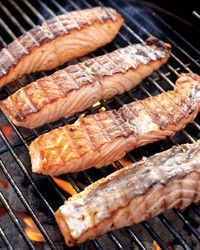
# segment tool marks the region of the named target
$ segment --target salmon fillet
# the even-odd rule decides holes
[[[40,79],[24,87],[0,103],[1,108],[4,112],[12,121],[15,125],[31,128],[37,127],[49,122],[54,121],[62,117],[68,117],[76,112],[84,110],[100,100],[104,100],[128,90],[136,86],[145,77],[149,75],[163,64],[167,62],[170,54],[170,45],[167,44],[154,38],[148,38],[145,44],[135,44],[95,58],[87,60],[85,62],[70,66],[51,75]]]
[[[32,142],[29,149],[31,158],[33,172],[51,175],[58,175],[70,172],[75,172],[94,167],[99,168],[124,157],[126,153],[140,146],[160,140],[172,135],[186,126],[189,122],[193,120],[199,111],[200,107],[200,76],[191,73],[185,74],[183,73],[177,81],[175,89],[159,95],[125,105],[117,111],[113,110],[87,116],[79,120],[74,124],[61,127],[50,132],[40,136]]]
[[[184,208],[194,202],[198,202],[200,198],[200,140],[196,143],[192,144],[186,144],[178,147],[174,147],[168,150],[131,165],[119,170],[108,176],[92,184],[80,193],[75,195],[67,200],[55,213],[55,217],[63,235],[66,243],[69,246],[81,243],[89,239],[93,239],[98,236],[107,232],[147,220],[159,214],[168,209],[175,208]]]
[[[110,42],[117,34],[123,22],[123,18],[114,9],[103,7],[94,8],[70,12],[66,14],[58,16],[50,20],[44,22],[39,26],[37,26],[15,40],[0,52],[0,87],[1,87],[10,82],[19,78],[25,74],[42,70],[49,70],[66,62],[73,59],[84,55]]]

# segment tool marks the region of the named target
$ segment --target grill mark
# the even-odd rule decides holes
[[[88,68],[88,63],[76,64],[79,66],[76,66],[77,67],[81,68],[80,73],[86,77],[87,77],[87,81],[91,82],[89,83],[93,82],[92,80],[92,76],[93,76],[95,81],[97,81],[100,85],[101,89],[101,93],[103,93],[102,86],[100,78],[100,74],[98,74],[94,75],[93,73],[89,74],[88,73],[89,69],[91,69],[92,65],[95,63],[99,64],[99,60],[98,58],[95,60],[89,60],[89,62],[90,66]],[[75,89],[79,89],[81,86],[85,84],[86,80],[83,80],[83,82],[79,84],[81,85],[76,84],[76,76],[74,79],[73,73],[70,73],[68,68],[67,68],[63,70],[62,69],[62,73],[67,74],[72,81],[72,83],[75,87]],[[106,55],[107,58],[112,58],[108,60],[111,60],[115,65],[115,60],[113,60],[113,56],[115,58],[117,57],[115,56]],[[45,103],[48,103],[50,100],[47,94],[43,95],[48,98],[47,99]],[[65,93],[69,91],[60,91],[62,92],[62,96],[67,94]],[[104,65],[102,65],[106,70],[109,76],[109,72]],[[122,72],[123,71],[123,67],[119,68]],[[51,76],[48,76],[47,79],[51,79]],[[42,89],[42,84],[40,84],[40,88]],[[72,68],[73,69],[73,65],[70,69]],[[36,106],[38,105],[36,104],[35,104]],[[56,81],[55,84],[56,86]],[[75,67],[74,65],[74,69]],[[53,80],[52,82],[54,82]],[[53,100],[52,98],[51,100]],[[58,77],[59,79],[59,76]],[[73,88],[72,89],[73,91]]]
[[[133,112],[131,108],[130,109],[129,104],[125,104],[124,106],[123,104],[123,107],[119,109],[118,113],[119,113],[122,120],[130,127],[130,132],[131,130],[134,135],[136,132],[136,127],[133,123],[132,125],[132,120],[133,122],[136,116]],[[126,114],[126,113],[128,113],[128,118]],[[139,102],[140,101],[136,102],[139,103]],[[125,115],[124,113],[125,110]]]
[[[88,67],[85,62],[81,63],[76,65],[86,74],[86,75],[88,79],[88,82],[93,84],[93,83],[97,84],[95,83],[99,84],[101,91],[102,93],[102,85],[100,77],[101,76],[97,74],[93,74],[92,69],[91,71],[91,67]],[[89,60],[91,60],[90,58]],[[93,61],[92,62],[93,64]]]
[[[183,203],[183,198],[182,187],[183,189],[182,185],[182,181],[181,180],[177,181],[179,182],[180,193],[179,191],[180,195],[179,198],[180,202],[178,203],[177,207],[181,207]]]
[[[16,96],[11,95],[10,97],[9,95],[9,99],[10,101],[12,106],[15,107],[16,107],[16,112],[15,117],[17,121],[22,121],[26,118],[25,117],[22,111],[18,105],[17,106],[14,98]]]
[[[89,142],[92,149],[94,151],[98,149],[98,145],[97,147],[93,138],[90,133],[90,132],[87,127],[86,125],[85,127],[84,120],[85,119],[79,119],[80,125],[84,131],[86,136],[86,138],[88,138],[87,142],[88,141]]]
[[[197,195],[197,189],[192,189],[193,191],[193,195],[191,199],[191,201],[192,203],[195,199]],[[196,186],[196,181],[195,179],[195,184],[192,184]],[[199,185],[198,183],[197,187]]]
[[[157,112],[152,110],[152,108],[148,106],[148,104],[147,100],[148,100],[150,99],[145,99],[141,101],[138,102],[144,107],[145,112],[150,116],[150,117],[157,126],[158,124],[158,127],[161,127],[162,125],[162,124],[160,125],[160,121],[158,117],[157,116]]]
[[[108,142],[111,142],[112,140],[111,136],[109,134],[106,128],[99,118],[98,114],[95,114],[93,115],[94,119],[98,125],[101,129],[101,130],[104,135],[104,136]]]
[[[157,107],[161,109],[164,113],[165,115],[167,112],[167,119],[168,117],[171,121],[171,123],[173,123],[173,119],[171,115],[169,114],[161,103],[156,100],[155,100],[153,104],[155,105],[155,108],[157,104]],[[163,124],[159,127],[163,128]],[[165,93],[167,93],[166,91]],[[152,100],[151,101],[152,103]],[[156,108],[155,109],[156,111]]]
[[[25,47],[25,46],[22,45],[18,38],[17,37],[15,41],[20,45],[20,46],[25,54],[28,55],[29,53]]]
[[[40,44],[37,40],[31,33],[29,30],[26,34],[28,35],[26,36],[29,36],[34,44],[38,47],[40,46]]]
[[[103,75],[107,76],[112,75],[118,72],[119,73],[124,73],[123,68],[123,64],[120,66],[115,64],[115,60],[113,60],[117,58],[113,54],[107,53],[109,54],[105,54],[105,58],[107,58],[104,63],[107,62],[105,63],[109,62],[110,63],[110,67],[109,70],[107,66],[102,63],[103,64],[100,64],[98,58],[95,60],[95,57],[94,59],[95,61],[99,66],[104,68],[105,72],[105,73],[100,75],[105,76]],[[110,74],[109,72],[110,70]]]
[[[25,97],[23,98],[28,101],[28,104],[32,111],[34,112],[38,112],[38,109],[37,108],[28,94],[25,90],[24,88],[23,88],[18,91],[22,93],[21,94]],[[22,113],[24,114],[23,110]],[[26,101],[25,102],[26,104]]]
[[[46,92],[46,91],[42,84],[38,84],[40,83],[37,81],[33,82],[33,83],[36,87],[38,90],[39,88],[42,93],[43,95],[44,93],[45,98],[47,103],[50,102],[50,99],[47,93]],[[51,80],[51,77],[50,78]]]
[[[131,129],[129,131],[129,125],[127,130],[127,127],[125,125],[126,122],[124,120],[121,116],[119,112],[115,110],[111,110],[110,114],[113,119],[112,120],[113,122],[116,126],[117,127],[119,128],[121,132],[123,137],[128,138],[128,137],[131,133],[132,132]],[[123,120],[122,121],[122,123],[120,123],[119,119]],[[108,115],[107,112],[106,115]]]
[[[173,117],[166,109],[162,104],[163,103],[157,102],[157,99],[156,101],[156,105],[161,108],[162,111],[163,109],[164,114],[167,114],[166,120],[164,120],[160,126],[161,130],[165,130],[168,125],[168,119],[167,121],[168,117],[170,121],[171,119],[171,124],[174,124],[174,119]],[[174,104],[173,100],[172,102],[167,92],[165,92],[165,93],[168,98],[168,102],[169,100],[172,104],[173,106]],[[180,109],[180,107],[177,107],[176,111],[179,111]],[[156,112],[154,113],[157,118]],[[159,118],[158,116],[158,121],[160,121]],[[174,96],[173,97],[174,99]]]
[[[174,97],[174,96],[167,93],[165,94],[168,96],[169,100],[172,104],[173,105],[175,106],[175,110],[179,112],[176,112],[179,114],[179,118],[181,115],[181,117],[185,117],[185,113],[182,111],[182,107],[181,107],[177,104],[175,103],[177,102],[173,102],[173,97],[175,100],[177,97],[177,100],[180,96],[180,99],[179,99],[182,104],[182,99],[180,94],[176,92],[175,91],[175,99]],[[176,126],[178,124],[181,119],[180,117],[177,121],[173,119],[173,122]],[[187,107],[189,107],[187,103],[185,103]]]
[[[197,187],[195,191],[194,192],[194,196],[192,202],[194,202],[198,196],[198,191],[200,188],[200,174],[197,173],[198,178],[197,181],[198,185],[196,185]]]
[[[183,98],[181,94],[177,92],[177,94],[179,97],[182,103],[184,103],[187,107],[189,111],[191,110],[191,106],[189,104],[186,100],[186,99]]]
[[[58,21],[55,22],[55,26],[59,28],[60,27],[62,27],[63,33],[66,34],[67,33],[67,29],[66,28],[62,22],[63,21],[59,19],[59,16],[57,16],[54,18]]]
[[[52,76],[54,75],[49,75],[51,76],[48,76],[50,80],[50,81],[56,88],[59,92],[59,96],[62,95],[60,96],[65,97],[66,93],[65,95],[65,92],[61,86],[60,88],[60,86],[56,80],[54,80]],[[65,76],[66,74],[67,73],[63,70],[64,71],[59,72],[63,74],[63,72]],[[59,74],[59,78],[61,78],[60,80],[62,81],[62,76],[63,75]],[[63,80],[64,82],[65,84],[65,79]]]
[[[79,88],[79,86],[77,85],[75,80],[72,75],[68,70],[68,68],[64,68],[66,69],[63,69],[63,71],[67,78],[71,78],[69,79],[72,80],[72,84],[76,87],[74,89],[78,90]]]
[[[53,40],[55,37],[54,33],[51,31],[50,27],[47,26],[49,25],[45,25],[46,23],[45,22],[40,26],[38,26],[39,31],[42,33],[42,37],[43,36],[49,39],[49,40]]]
[[[69,127],[65,126],[63,127],[66,134],[67,134],[68,138],[69,139],[72,146],[73,147],[71,147],[73,151],[79,158],[81,157],[81,153],[79,151],[79,147],[76,141],[76,139],[74,139],[73,134],[72,132],[71,134],[69,130],[68,132],[68,128]]]
[[[82,74],[85,79],[86,77],[86,80],[83,80],[83,84],[81,84],[80,88],[83,85],[88,82],[88,83],[93,84],[95,81],[95,83],[97,82],[100,86],[101,88],[101,83],[98,78],[97,76],[97,78],[93,76],[94,75],[90,72],[88,72],[88,68],[83,65],[85,64],[81,63],[80,64],[76,64],[76,65],[80,70],[80,74]]]
[[[17,59],[13,53],[10,53],[12,52],[7,49],[9,48],[5,48],[3,49],[4,51],[13,62],[15,62]]]
[[[67,73],[69,74],[71,79],[73,79],[74,82],[77,87],[77,89],[80,89],[81,86],[88,82],[91,83],[91,78],[89,77],[88,76],[86,72],[81,68],[79,64],[77,64],[75,65],[70,68],[69,67]]]
[[[33,28],[25,34],[24,34],[18,38],[17,38],[7,46],[8,50],[18,44],[22,49],[21,53],[17,52],[15,57],[17,58],[16,62],[14,63],[7,69],[2,70],[1,75],[2,76],[8,74],[10,68],[18,63],[19,59],[25,55],[28,55],[32,50],[35,46],[33,45],[39,46],[43,44],[46,40],[50,40],[50,41],[55,38],[59,35],[63,35],[74,29],[81,29],[83,26],[88,25],[92,25],[93,22],[100,20],[91,16],[90,15],[90,19],[88,18],[84,18],[85,22],[82,23],[82,25],[77,21],[81,14],[82,15],[89,15],[87,14],[91,12],[91,10],[82,10],[80,11],[69,12],[67,13],[59,16],[59,18],[55,17],[49,20],[45,21],[39,26],[37,26]],[[64,32],[59,32],[55,34],[54,33],[51,28],[51,25],[56,25],[62,23],[63,27],[64,25],[62,22],[66,21],[64,20],[68,20],[72,23],[73,22],[75,23],[75,27],[70,28],[67,30],[66,28]],[[26,36],[30,37],[32,42],[33,42],[28,50],[21,44],[20,40]],[[94,11],[97,16],[98,13],[101,17],[104,8],[93,8],[92,11]],[[113,17],[115,14],[116,18],[117,19],[113,20],[111,17],[107,16],[104,20],[110,20],[116,21],[120,16],[117,12],[113,12]],[[38,42],[37,37],[40,32],[41,32],[40,37],[41,38]],[[60,17],[64,19],[62,21],[58,21]],[[45,38],[47,37],[48,39]]]
[[[114,15],[113,11],[110,9],[104,9],[104,11],[108,14],[109,18],[110,18],[114,21],[116,21],[116,15]]]

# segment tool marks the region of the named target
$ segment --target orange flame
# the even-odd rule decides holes
[[[73,188],[73,186],[67,181],[65,181],[56,177],[52,177],[56,184],[62,189],[70,195],[72,196],[78,192]]]
[[[101,104],[98,100],[96,103],[91,106],[94,107],[95,107]]]
[[[9,140],[9,137],[10,134],[12,130],[13,129],[9,126],[0,126],[1,129],[6,138]],[[9,141],[9,142],[10,142],[11,141]]]
[[[45,242],[45,240],[43,236],[39,230],[31,217],[26,217],[22,220],[24,221],[26,225],[25,230],[26,235],[28,236],[30,240],[38,242]]]
[[[105,107],[101,107],[98,111],[100,113],[107,111],[106,110],[106,108]]]
[[[154,239],[153,244],[155,248],[155,250],[162,250],[160,246],[158,245],[157,240],[156,242]]]
[[[127,159],[123,158],[118,161],[123,165],[121,166],[125,167],[133,163],[133,162]]]

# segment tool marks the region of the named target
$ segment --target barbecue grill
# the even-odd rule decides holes
[[[160,17],[154,5],[149,9],[145,3],[140,1],[113,1],[85,0],[75,1],[53,0],[47,1],[9,0],[0,2],[1,12],[1,37],[0,46],[3,47],[26,31],[45,20],[68,11],[92,7],[99,5],[112,7],[117,9],[125,19],[122,29],[114,41],[108,45],[80,59],[73,61],[67,64],[74,64],[85,59],[109,52],[115,49],[133,43],[142,42],[149,36],[153,35],[171,44],[172,48],[172,54],[168,64],[143,81],[137,88],[104,102],[98,103],[82,113],[87,114],[101,112],[103,108],[107,110],[120,107],[124,104],[172,89],[180,72],[191,72],[200,73],[200,52],[197,47],[198,29],[197,25],[199,16],[198,11],[194,8],[194,26],[191,32],[190,21],[185,22],[185,31],[172,28],[168,22]],[[66,192],[59,187],[53,178],[34,174],[31,173],[31,166],[28,154],[28,146],[36,137],[57,127],[73,122],[83,114],[79,113],[67,119],[63,118],[57,121],[32,130],[17,127],[0,111],[0,202],[0,232],[1,238],[0,249],[66,249],[65,243],[54,218],[54,212],[70,195],[70,191]],[[200,205],[192,205],[183,211],[175,209],[146,222],[103,235],[94,240],[80,245],[74,248],[81,249],[175,249],[199,249],[200,233]],[[92,169],[76,174],[64,175],[58,178],[66,182],[70,187],[78,192],[91,183],[124,166],[127,161],[135,161],[140,160],[142,156],[149,156],[169,148],[174,145],[190,142],[194,142],[200,138],[200,115],[195,120],[175,136],[151,145],[144,146],[128,153],[125,160],[123,159],[101,169]],[[30,74],[13,83],[0,90],[0,98],[4,99],[21,87],[54,71]],[[37,237],[33,238],[28,232],[27,227],[31,228]],[[180,24],[182,20],[174,20],[174,27],[176,22]],[[189,36],[193,31],[193,37]],[[186,31],[190,28],[190,33]]]

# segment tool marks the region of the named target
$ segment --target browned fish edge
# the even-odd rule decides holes
[[[54,37],[46,39],[46,37],[44,33],[40,38],[41,41],[37,41],[39,40],[34,36],[40,31],[40,26],[37,26],[26,33],[17,38],[12,42],[0,51],[0,79],[2,79],[8,75],[12,71],[14,71],[16,65],[21,61],[27,56],[33,53],[37,48],[38,47],[40,47],[45,44],[51,43],[53,40],[64,37],[66,35],[70,35],[74,33],[75,32],[80,32],[80,30],[86,29],[90,26],[96,23],[101,23],[99,19],[95,18],[97,19],[92,22],[94,23],[89,23],[89,22],[82,25],[80,29],[76,28],[71,29],[66,32],[59,32],[55,33],[53,32]],[[123,19],[122,17],[117,11],[111,8],[103,7],[95,7],[100,9],[99,10],[99,11],[108,9],[112,10],[115,14],[114,13],[114,18],[108,15],[103,21],[103,23],[116,22],[117,22],[119,18],[123,24]],[[31,35],[32,39],[32,43],[28,50],[21,44],[21,40],[28,35],[27,34],[27,33]],[[16,51],[16,55],[14,58],[9,49],[17,46],[19,45],[20,43],[20,45],[24,51],[24,52],[21,56],[20,52]],[[56,17],[49,20],[42,22],[47,25],[47,29],[50,28],[50,24],[52,24],[52,22],[56,22]],[[2,58],[7,56],[5,55],[8,54],[9,60],[5,60],[5,62],[3,62]],[[65,16],[70,15],[71,12],[64,14],[60,16]],[[85,11],[83,10],[79,10],[77,11],[73,11],[81,14],[81,11]]]
[[[154,37],[150,37],[146,39],[144,43],[145,43],[150,46],[156,46],[158,49],[166,52],[166,58],[161,59],[162,62],[163,60],[163,64],[167,62],[167,61],[170,56],[171,49],[171,45],[160,40]],[[26,113],[26,115],[25,115],[18,113],[13,117],[12,115],[12,119],[15,119],[19,124],[16,123],[16,125],[20,126],[20,123],[25,120],[26,120],[28,116],[32,115],[33,113],[37,113],[46,106],[54,102],[56,102],[59,97],[55,97],[54,99],[50,99],[46,101],[40,109],[35,108]],[[6,100],[0,102],[0,107],[5,113],[9,115],[10,114],[9,109],[9,107],[7,107],[7,99],[4,99]],[[137,67],[137,68],[133,67],[131,68],[130,66],[129,70],[136,70],[136,69],[143,66],[142,64]],[[71,89],[62,96],[62,97],[66,97],[73,89]],[[50,76],[49,76],[36,80],[36,82],[44,79],[52,76],[51,74]],[[149,66],[156,61],[155,59],[155,61],[151,61],[146,64],[149,65]],[[28,87],[31,83],[30,84],[24,87],[24,91]],[[122,73],[117,73],[122,75],[124,74]],[[17,93],[17,92],[13,94],[14,95],[18,94]],[[78,88],[81,89],[82,85]],[[53,74],[57,74],[58,71]],[[112,77],[112,75],[109,75],[109,77]],[[116,50],[120,50],[120,47],[119,49]],[[115,74],[114,72],[113,76]],[[77,88],[76,91],[78,90]]]

